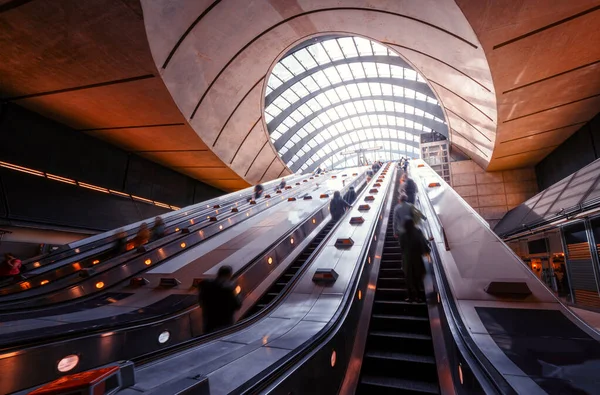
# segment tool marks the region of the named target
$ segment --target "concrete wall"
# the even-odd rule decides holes
[[[533,167],[520,169],[494,172],[486,172],[481,167],[471,160],[451,162],[450,167],[452,178],[452,185],[457,192],[489,223],[492,228],[497,224],[507,211],[515,207],[534,195],[538,192],[535,171]]]

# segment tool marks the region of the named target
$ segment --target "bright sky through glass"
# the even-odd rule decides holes
[[[419,134],[437,131],[447,136],[448,132],[442,109],[425,80],[402,59],[383,45],[358,37],[329,37],[324,39],[313,40],[309,46],[305,45],[285,56],[274,68],[268,80],[264,115],[272,141],[285,163],[294,171],[310,171],[319,166],[353,166],[357,164],[357,155],[342,155],[359,149],[382,147],[368,154],[369,159],[394,160],[404,156],[419,157]]]

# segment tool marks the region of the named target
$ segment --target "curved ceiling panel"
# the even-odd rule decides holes
[[[370,96],[387,95],[407,98],[406,94],[394,94],[395,85],[384,79],[402,81],[403,90],[411,89],[417,102],[417,93],[434,98],[435,104],[421,99],[423,105],[442,105],[444,118],[432,111],[424,111],[446,121],[450,138],[460,135],[460,148],[486,168],[495,140],[496,102],[488,64],[476,36],[454,0],[403,0],[378,2],[375,6],[371,0],[331,0],[291,2],[255,0],[240,8],[237,0],[219,0],[181,3],[175,8],[169,0],[142,1],[148,41],[161,75],[179,108],[206,145],[239,175],[251,183],[265,181],[273,172],[270,168],[282,168],[282,176],[290,172],[271,139],[271,132],[278,128],[265,115],[264,110],[288,92],[289,101],[273,117],[281,116],[281,124],[310,100],[300,86],[312,94],[308,81],[331,79],[327,85],[321,83],[327,90],[323,97],[336,97],[341,102],[339,94],[351,74],[353,82],[379,85],[381,93],[369,92]],[[299,56],[290,59],[277,84],[270,85],[270,72],[276,61],[303,49],[305,56],[303,65]],[[338,35],[364,37],[380,44],[353,39],[320,44],[321,53],[311,52],[308,47]],[[256,155],[251,161],[236,159],[242,155]],[[260,138],[261,124],[265,135]],[[354,98],[347,92],[347,99]]]
[[[301,44],[287,53],[273,68],[267,84],[264,116],[272,143],[286,164],[292,171],[305,170],[317,163],[325,161],[332,155],[348,155],[336,149],[340,146],[358,145],[375,137],[374,128],[383,127],[402,130],[400,138],[395,132],[397,140],[405,148],[407,144],[412,157],[418,150],[418,141],[420,133],[436,131],[448,137],[448,129],[443,119],[443,111],[424,78],[387,47],[360,37],[345,37],[325,36]],[[388,132],[385,139],[379,140],[383,152],[394,139]],[[390,155],[390,159],[399,159],[399,154]]]

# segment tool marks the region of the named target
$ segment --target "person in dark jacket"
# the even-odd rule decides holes
[[[409,177],[405,174],[403,174],[401,178],[401,189],[403,193],[407,196],[407,201],[412,204],[414,204],[416,199],[417,187],[417,186],[414,180]]]
[[[286,187],[286,183],[285,178],[282,178],[282,179],[280,183],[276,188],[276,191],[277,189],[282,190]]]
[[[254,200],[256,200],[260,197],[261,197],[264,190],[264,188],[261,184],[257,184],[254,189]]]
[[[239,295],[239,288],[237,288],[235,283],[231,281],[233,271],[230,266],[221,266],[218,271],[217,277],[213,280],[206,280],[200,283],[199,304],[202,309],[203,325],[205,334],[233,325],[234,321],[234,314],[241,306],[241,301]]]
[[[114,245],[109,254],[109,256],[113,257],[121,254],[127,251],[127,233],[122,229],[121,229],[117,232],[116,236],[116,240]]]
[[[165,234],[165,224],[161,217],[156,217],[155,220],[154,224],[151,230],[151,237],[150,241],[154,241],[159,239],[163,237]]]
[[[350,204],[343,199],[339,191],[335,191],[332,199],[330,203],[330,211],[333,221],[339,221],[345,212],[346,209],[350,207]]]
[[[425,268],[422,255],[429,254],[430,250],[428,243],[420,230],[415,226],[411,217],[405,219],[404,224],[404,231],[400,236],[400,243],[402,251],[403,266],[408,294],[406,302],[422,302],[421,295],[423,288],[423,279],[425,275]]]
[[[261,184],[257,184],[256,186],[255,184],[253,195],[246,200],[249,202],[252,200],[256,201],[260,196],[261,198],[263,191],[264,193],[264,188]]]
[[[343,199],[349,204],[353,204],[356,199],[356,194],[355,190],[353,186],[350,186],[348,192],[345,194]]]

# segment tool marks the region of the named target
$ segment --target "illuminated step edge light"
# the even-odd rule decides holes
[[[146,203],[173,210],[178,210],[181,208],[175,206],[132,195],[126,193],[105,188],[67,178],[52,174],[9,163],[0,161],[0,166],[8,169],[18,171],[37,176],[46,178],[50,180],[61,182],[81,187],[99,192],[105,193],[132,199]]]

